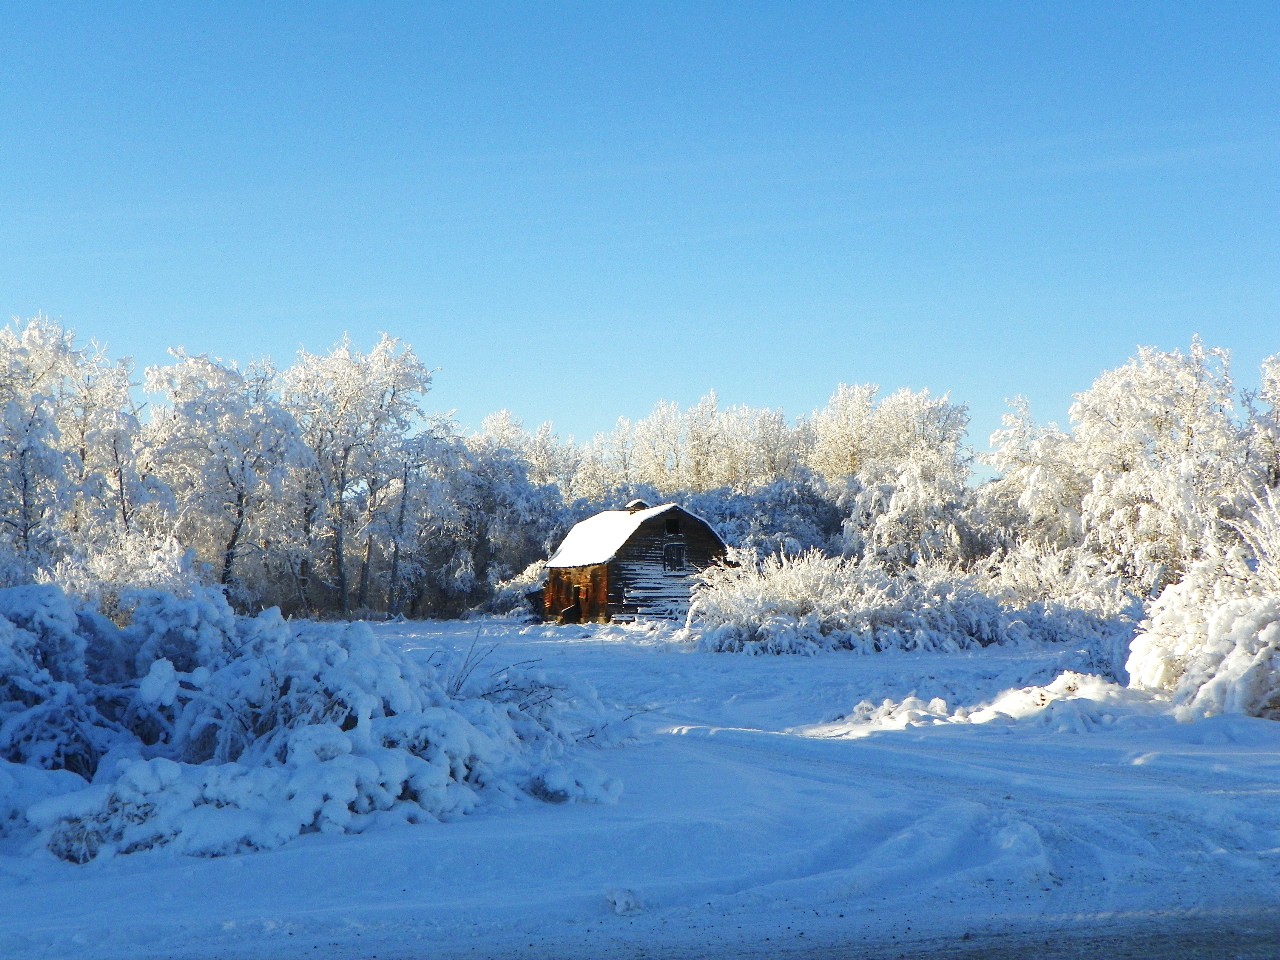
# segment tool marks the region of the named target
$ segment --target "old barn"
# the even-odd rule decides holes
[[[625,509],[605,511],[575,525],[548,561],[542,608],[547,619],[567,622],[586,621],[631,620],[638,618],[683,618],[688,609],[693,575],[727,554],[724,543],[707,522],[674,504],[651,507],[642,501],[633,501]]]

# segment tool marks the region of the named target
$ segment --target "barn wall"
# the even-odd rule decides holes
[[[693,573],[708,566],[726,553],[722,543],[704,522],[681,510],[676,510],[654,517],[640,526],[609,565],[608,592],[609,609],[614,619],[633,619],[638,616],[682,619],[687,612],[690,600]],[[667,545],[683,545],[685,556],[684,567],[678,570],[665,569],[664,555]],[[670,519],[679,519],[679,533],[667,530]]]
[[[559,620],[562,612],[574,604],[574,587],[581,588],[581,620],[585,622],[596,621],[602,622],[608,619],[607,597],[608,593],[608,569],[605,564],[595,566],[548,569],[544,592],[544,618],[551,621]]]

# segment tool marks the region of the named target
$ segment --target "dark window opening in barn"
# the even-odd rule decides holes
[[[685,548],[683,544],[669,544],[664,547],[663,558],[663,562],[664,570],[668,571],[679,570],[683,569],[685,565]]]
[[[680,521],[679,517],[673,517],[666,520],[666,533],[670,535],[676,535],[680,534]]]

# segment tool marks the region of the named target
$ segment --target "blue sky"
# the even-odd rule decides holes
[[[162,361],[169,345],[243,361],[327,350],[347,331],[366,349],[382,329],[409,342],[438,373],[429,408],[455,411],[466,426],[505,406],[531,426],[547,419],[582,440],[665,399],[688,405],[714,387],[723,401],[809,413],[842,382],[946,391],[972,409],[972,441],[982,449],[1011,395],[1026,394],[1038,419],[1064,421],[1071,396],[1145,344],[1186,350],[1193,333],[1233,351],[1242,384],[1280,343],[1280,5],[1275,3],[295,3],[4,3],[0,60],[0,311],[23,318],[42,311],[143,366]]]

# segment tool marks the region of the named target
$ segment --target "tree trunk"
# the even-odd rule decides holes
[[[302,498],[303,513],[302,518],[302,554],[298,564],[296,577],[300,604],[302,612],[309,615],[313,610],[310,589],[310,583],[312,568],[312,534],[315,502],[311,492],[304,487]]]
[[[238,544],[243,528],[246,516],[245,503],[245,496],[243,491],[238,491],[236,499],[236,506],[235,517],[230,535],[224,549],[224,557],[220,583],[225,587],[229,582],[233,564],[236,557]]]
[[[395,536],[393,542],[388,592],[388,613],[393,617],[399,615],[402,607],[399,580],[401,542],[404,532],[408,491],[409,469],[407,463],[403,469],[401,499],[398,508]]]
[[[345,491],[347,484],[346,459],[349,454],[349,450],[344,456],[330,506],[334,533],[332,554],[335,571],[335,583],[339,598],[340,611],[344,618],[349,618],[351,609],[347,574],[345,566],[345,512],[344,507]]]
[[[126,533],[131,532],[131,512],[129,507],[125,484],[124,467],[118,463],[115,469],[116,489],[116,497],[123,527]]]
[[[365,611],[369,609],[369,599],[371,568],[373,553],[373,539],[371,535],[365,538],[364,556],[362,562],[358,588],[357,605],[358,610]]]
[[[350,598],[348,594],[348,584],[344,562],[345,546],[345,530],[340,508],[338,508],[334,524],[334,533],[332,553],[332,560],[335,570],[335,585],[338,593],[340,610],[343,617],[350,617]]]

